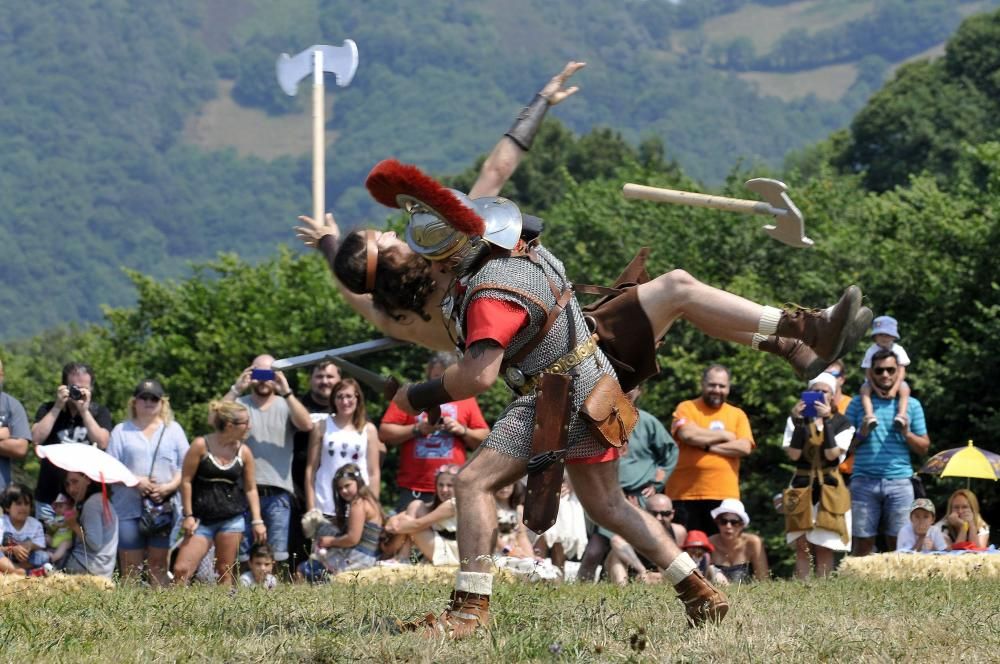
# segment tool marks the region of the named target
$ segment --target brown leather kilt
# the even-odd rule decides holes
[[[627,392],[649,378],[659,373],[659,368],[656,358],[656,344],[650,322],[639,304],[636,286],[650,280],[644,266],[650,249],[643,246],[616,281],[610,292],[606,289],[599,289],[607,293],[600,300],[582,309],[598,338],[599,346],[613,366],[623,391]],[[590,292],[587,286],[577,285],[576,290],[583,293]]]

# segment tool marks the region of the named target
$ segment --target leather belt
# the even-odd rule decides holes
[[[538,382],[538,376],[545,373],[564,374],[581,363],[596,352],[598,348],[596,336],[592,335],[584,342],[578,345],[572,350],[542,370],[536,375],[528,377],[523,374],[515,367],[508,367],[504,372],[504,379],[509,388],[515,393],[521,396],[528,396],[534,393]]]

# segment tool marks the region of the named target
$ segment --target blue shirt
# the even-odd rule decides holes
[[[894,428],[893,420],[897,413],[897,400],[888,400],[872,395],[873,412],[879,424],[866,439],[859,441],[854,454],[855,460],[852,475],[857,476],[884,479],[898,479],[912,477],[913,471],[910,456],[911,452],[901,432]],[[924,412],[919,400],[911,396],[908,401],[907,414],[910,432],[922,436],[927,434]],[[846,416],[860,432],[864,413],[860,395],[853,398],[847,409]]]
[[[142,431],[130,420],[119,424],[112,430],[107,451],[112,456],[120,461],[137,476],[150,477],[154,482],[163,483],[170,481],[183,465],[183,459],[190,447],[184,431],[178,423],[172,422],[164,429],[159,427],[148,440]],[[136,487],[115,486],[111,496],[111,502],[119,518],[125,519],[138,518],[142,515],[142,498]],[[159,449],[155,448],[159,440]],[[155,462],[153,457],[155,450]]]

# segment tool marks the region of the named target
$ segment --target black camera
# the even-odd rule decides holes
[[[68,390],[70,399],[76,401],[81,401],[84,399],[84,395],[81,389],[76,385],[70,385]]]

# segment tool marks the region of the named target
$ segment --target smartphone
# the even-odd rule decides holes
[[[816,401],[824,401],[824,393],[819,391],[805,391],[801,393],[801,399],[804,403],[805,407],[802,412],[802,418],[813,418],[817,417],[817,412],[815,407]]]
[[[270,369],[252,369],[251,374],[251,379],[262,382],[274,380],[275,376],[275,372]]]

